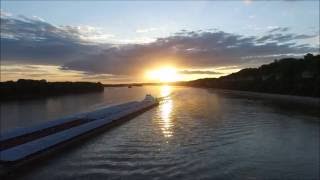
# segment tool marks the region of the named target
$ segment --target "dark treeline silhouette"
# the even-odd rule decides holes
[[[19,99],[39,97],[50,96],[78,93],[83,93],[103,91],[104,89],[103,84],[99,83],[85,82],[48,82],[45,80],[34,80],[20,79],[16,81],[12,81],[0,82],[0,99],[3,100]]]
[[[259,68],[249,68],[240,70],[239,72],[218,78],[212,78],[200,79],[192,81],[177,83],[180,85],[225,89],[271,93],[294,95],[305,96],[320,97],[320,55],[307,54],[302,59],[287,58],[275,61],[269,64],[260,66]]]
[[[126,87],[130,86],[134,87],[134,86],[138,87],[145,86],[155,86],[167,84],[169,83],[127,83],[125,84],[104,84],[105,87]]]
[[[145,85],[142,83],[130,83],[128,84],[104,84],[104,87],[124,87],[131,86],[135,86],[139,87]]]

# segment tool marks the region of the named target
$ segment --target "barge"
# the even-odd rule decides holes
[[[135,101],[109,107],[102,108],[95,111],[76,115],[61,119],[51,121],[28,128],[18,129],[0,135],[0,175],[6,174],[12,168],[26,163],[43,156],[47,152],[51,152],[59,149],[59,147],[64,146],[76,140],[94,133],[134,117],[158,105],[160,101],[150,95],[146,95],[145,99],[141,101]]]

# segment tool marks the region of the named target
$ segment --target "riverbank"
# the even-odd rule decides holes
[[[104,91],[104,87],[101,83],[85,82],[48,82],[45,80],[34,80],[21,79],[14,81],[0,82],[0,100],[3,101],[13,100],[28,99],[53,96],[69,94],[76,94],[94,92],[99,92]]]
[[[246,68],[234,73],[216,78],[206,78],[183,82],[178,82],[175,84],[196,87],[202,87],[222,89],[256,92],[267,93],[280,94],[298,96],[315,97],[320,98],[320,55],[306,54],[303,59],[289,58],[280,59],[268,64],[264,64],[257,68]]]
[[[267,99],[274,100],[278,100],[290,102],[303,104],[313,106],[320,106],[320,98],[314,97],[299,96],[289,95],[277,94],[267,93],[255,92],[249,91],[231,90],[223,89],[207,88],[212,90],[215,92],[223,94],[229,94],[246,97],[251,97]]]

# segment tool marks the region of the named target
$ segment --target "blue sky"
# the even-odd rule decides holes
[[[314,32],[319,28],[319,1],[273,1],[269,2],[263,1],[246,3],[246,1],[233,1],[229,2],[217,1],[187,1],[183,2],[175,1],[171,2],[167,1],[160,2],[154,1],[149,2],[143,1],[123,1],[119,2],[109,1],[82,1],[78,2],[72,1],[59,1],[55,2],[49,1],[42,2],[36,1],[1,1],[1,7],[3,11],[11,13],[15,15],[36,16],[56,25],[71,25],[76,26],[87,25],[102,28],[105,33],[113,34],[119,38],[127,39],[137,35],[136,31],[142,29],[151,29],[150,33],[142,35],[150,37],[166,36],[182,29],[193,30],[217,28],[224,31],[250,35],[256,35],[263,32],[268,28],[276,26],[283,27],[290,27],[292,31],[297,33]]]
[[[281,57],[290,56],[299,56],[308,52],[319,53],[319,1],[242,1],[137,1],[43,1],[1,1],[1,53],[2,67],[6,69],[2,75],[6,79],[17,79],[32,66],[42,69],[48,68],[53,72],[46,74],[30,74],[31,79],[42,75],[50,79],[58,79],[52,74],[71,74],[70,78],[84,78],[106,82],[117,81],[143,81],[141,77],[144,70],[167,64],[176,65],[183,72],[188,72],[189,79],[204,77],[214,77],[235,71],[245,67],[255,67]],[[229,66],[234,67],[233,71],[223,72],[218,70]],[[14,73],[12,69],[16,70],[21,69],[20,73]]]

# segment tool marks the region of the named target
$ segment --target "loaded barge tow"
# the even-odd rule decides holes
[[[94,133],[122,122],[130,119],[158,105],[160,101],[150,95],[146,95],[145,99],[139,102],[135,101],[113,106],[100,109],[92,112],[79,114],[77,115],[57,120],[50,121],[42,124],[27,128],[14,130],[0,135],[0,175],[6,174],[13,168],[37,159],[47,152],[57,151],[61,147],[67,145],[76,140]]]

